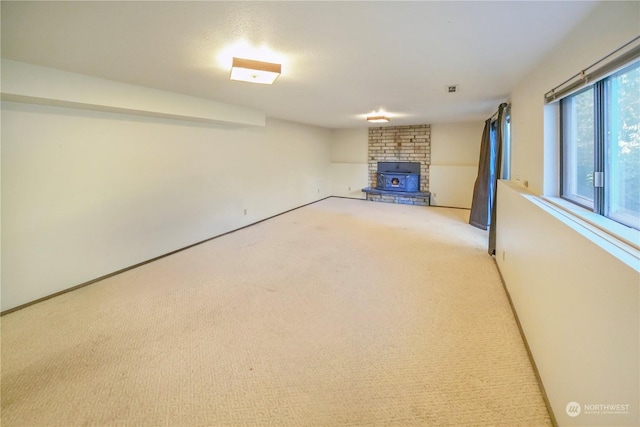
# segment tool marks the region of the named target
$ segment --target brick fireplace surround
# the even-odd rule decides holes
[[[373,127],[368,130],[368,149],[369,189],[375,189],[377,180],[377,162],[420,162],[420,194],[412,193],[392,193],[378,194],[374,191],[366,191],[368,200],[395,203],[423,205],[429,205],[429,183],[430,147],[430,125],[425,124],[421,125],[395,126]]]

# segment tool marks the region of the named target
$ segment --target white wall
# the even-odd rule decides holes
[[[640,263],[636,262],[634,268],[615,255],[615,250],[603,250],[606,242],[546,211],[532,201],[529,195],[516,185],[499,182],[496,260],[508,289],[556,417],[560,426],[640,426],[639,407],[640,354],[639,297]],[[629,404],[629,415],[582,414],[574,418],[568,416],[564,408],[570,402],[577,402],[582,405],[595,404]]]
[[[500,184],[498,196],[497,261],[521,322],[556,417],[560,425],[640,425],[639,407],[639,294],[640,274],[595,242],[586,238],[521,195],[516,187]],[[519,85],[511,95],[512,163],[512,179],[528,180],[531,193],[554,195],[557,188],[557,134],[553,121],[556,114],[553,107],[544,107],[543,95],[550,89],[636,36],[640,28],[640,2],[601,2]],[[565,406],[572,401],[582,404],[630,404],[630,415],[583,415],[573,418],[566,415]]]
[[[368,186],[368,164],[367,160],[368,146],[368,128],[358,128],[356,129],[337,129],[332,131],[332,140],[330,146],[330,158],[331,162],[329,172],[331,187],[331,195],[338,196],[357,198],[365,198],[365,194],[360,190]]]
[[[20,103],[2,102],[2,310],[8,309],[304,204],[330,195],[328,174],[331,134],[329,130],[268,118],[265,127],[233,127],[96,111]]]
[[[200,122],[265,126],[265,113],[251,108],[221,103],[204,99],[87,76],[5,59],[2,59],[2,83],[1,88],[3,100],[90,109],[100,111],[117,112],[163,118],[174,118]]]
[[[512,178],[529,181],[529,189],[537,194],[551,194],[556,187],[554,169],[548,169],[551,173],[545,178],[545,159],[548,165],[557,161],[557,147],[555,138],[544,143],[545,137],[544,112],[544,94],[551,89],[616,49],[640,33],[640,2],[628,2],[612,1],[599,4],[588,17],[565,38],[518,86],[511,94]]]
[[[480,122],[465,122],[461,123],[431,124],[431,156],[430,177],[431,205],[467,208],[471,208],[473,189],[477,173],[481,140],[484,123]]]

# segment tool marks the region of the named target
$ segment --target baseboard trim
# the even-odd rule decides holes
[[[191,248],[232,233],[258,224],[279,216],[330,198],[333,196],[328,196],[321,199],[301,205],[263,219],[232,230],[208,238],[203,240],[175,250],[124,268],[116,271],[65,289],[12,308],[0,312],[0,316],[6,315],[39,303],[73,291],[128,271]]]
[[[458,207],[453,206],[435,205],[429,205],[429,207],[434,208],[441,208],[452,209],[465,210],[470,211],[470,208]]]
[[[552,408],[538,369],[520,321],[505,281],[499,268],[495,257],[492,257],[500,278],[504,290],[513,314],[527,353],[529,359],[533,369],[535,377],[541,391],[543,399],[553,425],[555,427],[559,426]]]

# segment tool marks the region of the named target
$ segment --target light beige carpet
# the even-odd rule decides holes
[[[1,426],[166,426],[268,425],[314,426],[365,425],[540,426],[551,424],[495,265],[485,251],[487,234],[466,224],[469,211],[408,206],[331,198],[214,240],[100,282],[2,317]]]

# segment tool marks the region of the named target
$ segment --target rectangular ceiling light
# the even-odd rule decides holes
[[[373,123],[385,123],[390,121],[390,117],[381,115],[377,116],[369,116],[367,117],[367,121]]]
[[[281,64],[272,63],[234,57],[233,60],[230,79],[233,80],[264,84],[272,84],[278,77],[281,73]]]

